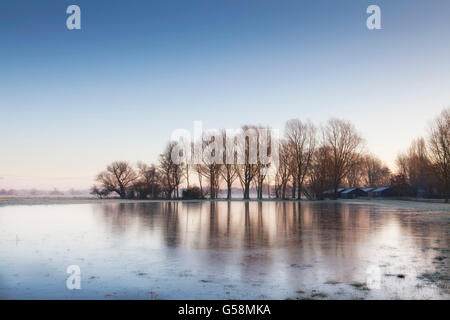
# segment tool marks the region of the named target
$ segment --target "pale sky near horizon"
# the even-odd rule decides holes
[[[282,130],[285,121],[291,118],[309,119],[319,125],[334,117],[350,120],[364,137],[368,149],[393,168],[397,153],[406,149],[414,138],[425,135],[428,122],[450,105],[450,2],[446,0],[351,1],[247,0],[182,0],[156,1],[55,0],[33,1],[1,1],[0,15],[0,188],[85,189],[91,186],[95,175],[114,160],[155,162],[174,129],[181,128],[192,130],[193,121],[201,120],[205,128],[237,128],[243,124],[264,124]],[[381,6],[382,30],[369,31],[366,27],[366,9],[371,3]],[[81,6],[82,30],[66,30],[66,9],[71,3]]]

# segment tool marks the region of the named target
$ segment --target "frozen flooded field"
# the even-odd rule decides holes
[[[450,299],[450,206],[443,204],[429,204],[397,202],[279,202],[137,202],[93,201],[89,203],[64,204],[14,205],[0,206],[0,299]],[[66,285],[68,265],[78,265],[81,271],[81,290],[68,290]]]

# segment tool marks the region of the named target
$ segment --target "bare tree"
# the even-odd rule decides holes
[[[183,174],[183,169],[182,164],[177,164],[174,162],[172,157],[177,144],[176,142],[170,142],[167,146],[163,154],[160,155],[160,164],[159,169],[162,179],[163,188],[167,198],[171,200],[172,196],[179,198],[179,186],[181,182]]]
[[[183,171],[184,173],[183,166],[181,165],[175,165],[174,168],[173,174],[175,186],[176,198],[178,199],[180,196],[180,191],[179,189],[182,182],[183,176]]]
[[[202,155],[201,159],[197,159],[202,163],[196,167],[202,177],[205,177],[209,184],[209,190],[210,199],[217,199],[220,186],[220,180],[221,176],[220,173],[223,161],[223,138],[220,132],[213,130],[210,131],[204,132],[202,139],[201,146],[200,150]]]
[[[310,172],[309,177],[309,181],[310,197],[321,201],[324,197],[324,191],[331,187],[332,183],[331,179],[333,172],[332,148],[326,145],[322,145],[316,149],[313,155],[312,163]]]
[[[264,182],[267,176],[272,165],[272,162],[264,161],[269,155],[272,156],[275,151],[271,149],[276,146],[272,143],[277,137],[272,136],[272,133],[268,127],[258,126],[253,128],[256,135],[256,156],[257,156],[255,169],[256,173],[254,179],[257,191],[257,198],[261,200],[263,197],[263,190]]]
[[[430,156],[433,166],[441,179],[444,186],[445,202],[448,204],[450,183],[449,178],[450,180],[450,108],[445,108],[429,127],[428,147]]]
[[[243,199],[250,199],[250,189],[251,183],[255,177],[257,173],[257,166],[252,156],[257,154],[253,152],[252,147],[256,147],[257,137],[257,132],[255,128],[250,126],[243,126],[243,130],[242,137],[238,138],[240,142],[238,146],[240,148],[239,152],[243,155],[243,161],[237,165],[237,171],[240,183],[242,187],[243,193]]]
[[[349,169],[344,179],[346,183],[346,187],[351,188],[357,187],[361,185],[362,184],[363,168],[363,156],[358,156],[355,160],[352,165]]]
[[[222,168],[221,166],[220,174],[224,180],[227,186],[227,198],[229,201],[232,197],[232,186],[238,175],[236,167],[236,157],[235,150],[229,147],[227,143],[227,136],[225,130],[223,130],[222,135],[224,150],[223,159],[224,157]]]
[[[332,118],[323,129],[324,139],[325,144],[331,149],[332,171],[332,180],[334,191],[334,198],[337,199],[337,191],[342,181],[359,157],[362,150],[362,143],[363,141],[361,137],[356,131],[354,127],[350,122]]]
[[[202,176],[206,178],[208,182],[208,188],[210,199],[217,199],[220,185],[220,177],[221,165],[217,164],[205,164],[199,167],[202,173]]]
[[[402,177],[411,189],[409,193],[413,195],[418,192],[419,189],[424,189],[430,194],[434,193],[435,186],[439,184],[436,172],[434,172],[432,163],[427,153],[425,140],[422,138],[418,138],[412,142],[406,153],[399,154],[397,158],[398,176]]]
[[[204,191],[202,182],[203,180],[203,169],[202,164],[195,164],[194,167],[195,171],[196,171],[199,184],[201,197],[202,199],[204,196]]]
[[[111,192],[105,189],[102,189],[95,185],[94,184],[91,188],[91,190],[90,194],[91,194],[101,199],[106,198]]]
[[[298,119],[288,120],[285,126],[285,134],[289,147],[290,154],[292,162],[292,166],[294,190],[293,195],[295,198],[295,189],[297,189],[297,200],[301,199],[303,185],[311,164],[312,157],[315,149],[316,141],[316,128],[310,121],[304,123]]]
[[[290,155],[288,143],[285,141],[280,141],[279,159],[279,163],[277,171],[275,177],[275,189],[276,197],[279,198],[286,199],[286,192],[287,184],[289,180],[290,176]]]
[[[149,198],[153,199],[157,198],[161,190],[161,182],[160,184],[161,179],[160,174],[154,164],[148,165],[144,163],[138,162],[138,168],[139,178],[134,185],[134,187],[138,194],[139,198],[144,199]]]
[[[181,142],[183,149],[183,154],[181,155],[183,166],[184,172],[183,170],[184,177],[186,181],[186,188],[189,189],[190,187],[190,176],[191,170],[193,166],[192,160],[193,160],[194,145],[192,142],[184,140],[183,138]]]
[[[296,164],[292,156],[293,152],[290,149],[293,147],[289,145],[288,149],[289,151],[289,173],[290,175],[289,180],[290,180],[292,184],[291,191],[291,198],[295,199],[296,195],[297,187],[297,180],[296,178],[298,174],[298,169]]]
[[[260,163],[258,163],[257,166],[255,178],[255,181],[257,193],[257,199],[262,199],[263,197],[263,190],[264,182],[267,176],[269,169],[270,165],[263,165]]]
[[[123,161],[117,161],[108,166],[106,170],[102,172],[96,177],[96,181],[100,183],[101,187],[104,191],[113,192],[117,193],[120,197],[122,199],[126,198],[128,189],[138,177],[134,170],[127,162]]]
[[[382,161],[373,155],[365,155],[362,160],[362,180],[363,184],[367,187],[378,187],[388,185],[390,182],[391,176],[391,172],[387,166],[383,165]]]
[[[409,160],[409,176],[410,184],[415,187],[429,187],[431,183],[432,173],[433,175],[431,162],[427,155],[426,144],[425,140],[423,138],[419,138],[413,141],[408,151]]]

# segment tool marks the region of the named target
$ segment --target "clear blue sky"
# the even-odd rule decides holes
[[[0,178],[0,188],[50,188],[89,187],[95,174],[113,160],[155,161],[175,128],[191,129],[193,120],[202,120],[206,128],[235,128],[245,123],[266,124],[281,129],[288,118],[310,119],[319,124],[334,116],[351,120],[366,139],[368,149],[392,166],[397,152],[406,149],[412,139],[425,134],[427,122],[450,104],[450,2],[446,0],[421,1],[407,0],[386,1],[214,0],[117,1],[89,0],[17,1],[0,2]],[[380,5],[382,14],[382,30],[370,31],[366,28],[366,7],[371,4]],[[82,30],[66,30],[66,7],[72,4],[81,6]]]

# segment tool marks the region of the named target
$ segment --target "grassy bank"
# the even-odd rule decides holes
[[[112,198],[110,199],[98,199],[93,197],[79,196],[12,196],[0,196],[0,206],[11,205],[40,205],[63,204],[103,203],[139,203],[178,202],[244,202],[298,202],[298,200],[263,199],[263,200],[252,199],[246,200],[236,198],[231,200],[223,199],[183,200],[128,200]],[[442,200],[441,202],[416,199],[340,199],[336,200],[323,200],[319,201],[303,200],[299,202],[306,203],[316,203],[320,202],[331,203],[350,203],[374,205],[383,205],[433,210],[448,210],[450,213],[450,204],[445,204]]]

